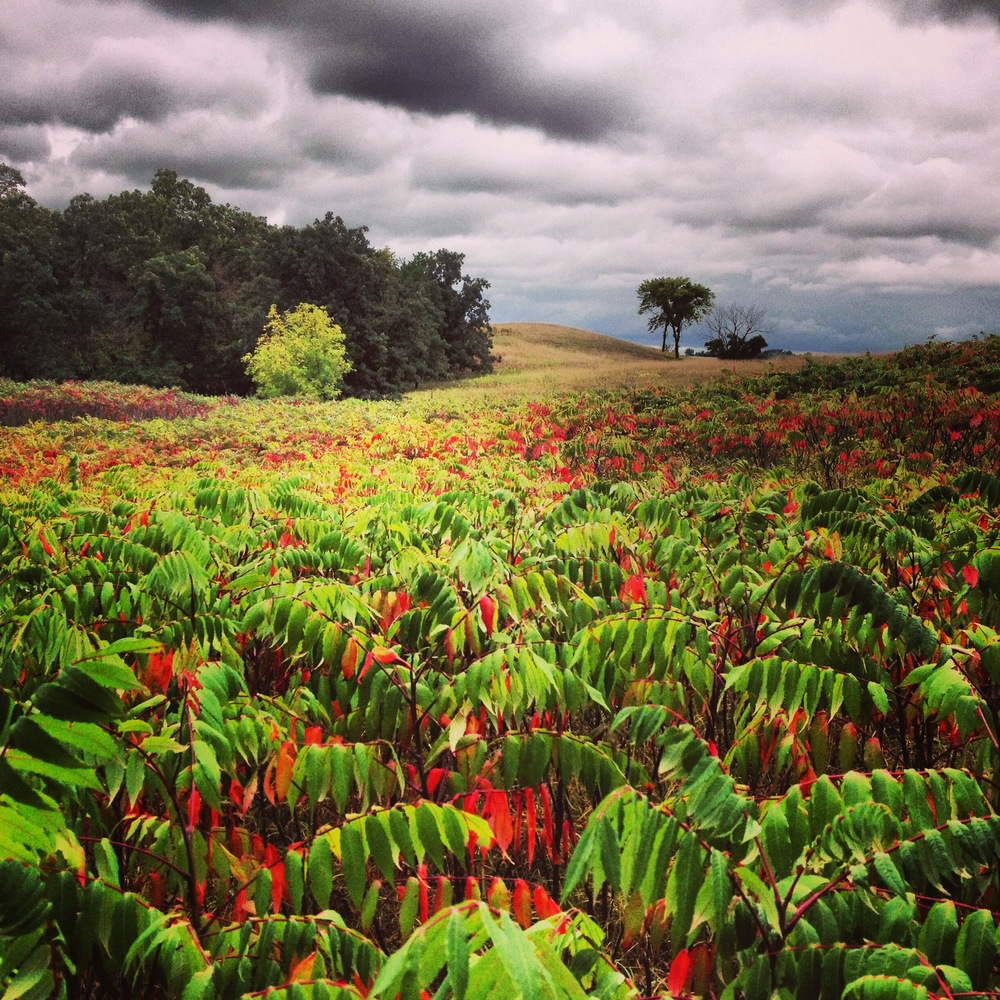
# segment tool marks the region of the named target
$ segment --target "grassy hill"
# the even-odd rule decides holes
[[[541,398],[562,393],[589,389],[640,386],[682,386],[714,381],[725,371],[786,370],[800,367],[806,362],[800,357],[787,357],[771,361],[722,361],[713,358],[687,357],[678,359],[655,348],[560,324],[520,323],[497,324],[494,329],[494,350],[501,358],[493,374],[469,380],[459,386],[436,386],[424,390],[464,399],[479,396],[489,400],[500,397]]]

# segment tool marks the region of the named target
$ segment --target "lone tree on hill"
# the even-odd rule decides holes
[[[699,321],[710,312],[714,303],[714,293],[708,288],[685,277],[661,277],[644,280],[636,290],[640,300],[639,314],[653,312],[647,324],[651,332],[663,326],[663,337],[661,350],[665,353],[667,349],[667,330],[671,330],[673,334],[675,359],[680,357],[679,343],[682,329],[686,326]]]
[[[704,344],[708,354],[722,359],[741,360],[757,358],[768,345],[764,335],[773,332],[765,320],[766,311],[758,305],[729,305],[716,309],[707,319],[707,325],[714,336]]]

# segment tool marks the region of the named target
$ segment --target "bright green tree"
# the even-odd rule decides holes
[[[663,327],[662,352],[667,351],[667,330],[671,330],[673,335],[675,359],[680,357],[679,345],[681,332],[684,326],[698,322],[711,311],[714,303],[714,293],[708,288],[685,277],[661,277],[644,280],[636,290],[640,300],[639,314],[652,312],[647,326],[651,332]]]
[[[296,308],[280,314],[273,304],[270,309],[264,331],[254,351],[244,357],[247,372],[257,387],[258,394],[265,397],[288,396],[309,397],[330,400],[339,397],[343,377],[351,367],[346,355],[345,336],[340,326],[334,323],[324,307],[301,302]]]

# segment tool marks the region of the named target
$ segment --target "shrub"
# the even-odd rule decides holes
[[[341,327],[333,322],[324,307],[301,302],[295,309],[279,314],[275,306],[271,306],[262,336],[253,352],[244,357],[247,372],[257,387],[258,394],[265,397],[296,396],[329,400],[339,397],[343,378],[351,366],[346,356],[345,337]]]

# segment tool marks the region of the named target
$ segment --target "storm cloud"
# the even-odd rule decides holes
[[[769,310],[776,345],[805,350],[894,347],[929,335],[962,336],[1000,325],[1000,10],[991,0],[637,0],[617,11],[595,0],[379,0],[272,0],[264,5],[227,0],[38,0],[0,24],[0,158],[21,170],[35,199],[58,208],[82,190],[97,196],[146,185],[159,167],[171,167],[223,200],[278,221],[305,224],[331,210],[403,255],[444,246],[465,252],[467,270],[490,280],[494,320],[565,322],[643,340],[634,288],[647,276],[684,273],[714,288],[721,302],[757,302]]]

